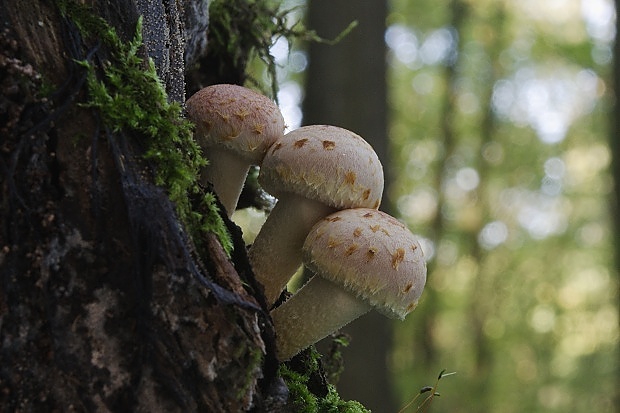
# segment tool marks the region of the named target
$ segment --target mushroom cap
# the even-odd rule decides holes
[[[327,125],[310,125],[291,131],[276,141],[266,154],[261,167],[259,182],[265,191],[280,199],[284,193],[292,193],[316,200],[338,209],[358,207],[378,208],[380,204],[384,185],[384,179],[382,166],[373,148],[360,136],[348,130],[339,127]]]
[[[203,149],[216,145],[235,152],[248,161],[255,164],[260,164],[265,153],[276,140],[283,135],[285,127],[284,119],[277,105],[267,97],[245,87],[229,84],[218,84],[203,88],[190,97],[186,103],[187,116],[196,126],[195,136]]]
[[[402,319],[416,307],[426,281],[426,265],[421,247],[416,238],[401,222],[381,211],[364,208],[358,208],[338,211],[328,216],[314,226],[305,241],[303,248],[304,264],[312,271],[358,296],[380,312],[389,317]]]

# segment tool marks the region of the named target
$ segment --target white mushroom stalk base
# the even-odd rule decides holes
[[[319,202],[310,200],[297,195],[290,194],[280,198],[264,223],[249,251],[249,259],[257,280],[263,285],[268,306],[273,305],[290,279],[301,265],[302,261],[302,247],[306,237],[315,223],[337,210]]]
[[[207,151],[207,156],[209,163],[203,170],[201,178],[204,185],[209,181],[213,186],[214,190],[225,209],[229,217],[234,213],[241,192],[250,167],[250,163],[230,151],[214,147],[209,147]]]
[[[320,276],[315,276],[291,298],[271,312],[276,334],[277,352],[280,361],[288,360],[304,349],[313,344],[371,310],[371,306],[364,301]]]

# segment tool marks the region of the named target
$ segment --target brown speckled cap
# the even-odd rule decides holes
[[[389,317],[402,319],[415,308],[426,282],[426,265],[421,248],[415,236],[400,222],[384,212],[365,208],[359,208],[339,211],[330,215],[315,225],[307,237],[303,247],[304,264],[318,275],[350,291],[366,301],[377,310]]]
[[[349,130],[329,125],[310,125],[291,131],[274,143],[265,156],[259,176],[259,182],[267,192],[279,199],[286,191],[319,201],[337,209],[359,207],[378,208],[382,197],[384,179],[382,166],[372,147],[362,138]]]
[[[203,88],[187,100],[186,107],[188,117],[196,126],[196,137],[203,148],[216,145],[222,146],[239,154],[251,163],[260,164],[265,153],[275,140],[283,135],[285,127],[283,117],[278,107],[267,97],[247,88],[241,86],[228,84],[218,84]]]

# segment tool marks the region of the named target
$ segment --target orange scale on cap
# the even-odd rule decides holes
[[[334,141],[333,141],[326,140],[322,141],[323,148],[326,150],[332,150],[335,148],[336,144]]]
[[[208,131],[212,128],[213,124],[213,122],[212,121],[204,120],[205,121],[201,121],[202,126]]]
[[[327,246],[328,248],[332,249],[342,244],[342,241],[340,241],[331,237],[330,237],[328,241]]]
[[[417,306],[417,302],[412,302],[414,303],[410,303],[407,307],[406,311],[409,312],[413,311]]]
[[[399,264],[404,260],[405,254],[405,250],[402,248],[397,248],[395,252],[392,255],[392,266],[394,270],[398,270]]]
[[[224,122],[229,123],[230,121],[230,116],[221,112],[222,111],[215,111],[215,112]]]
[[[254,125],[254,127],[253,132],[259,135],[263,134],[265,127],[265,125],[263,124],[258,123]]]
[[[351,171],[347,171],[349,172],[346,172],[344,181],[345,183],[350,185],[354,185],[356,180],[356,176],[355,172]],[[363,198],[366,199],[367,199],[367,197]]]
[[[235,113],[235,117],[236,115],[239,119],[243,120],[250,114],[248,110],[247,112],[247,109],[242,109],[236,112]]]
[[[352,255],[353,253],[359,249],[359,246],[356,244],[351,244],[345,251],[345,255],[348,256]]]
[[[238,132],[234,131],[233,133],[229,135],[224,137],[223,139],[226,140],[233,140],[239,137],[240,136],[240,132]]]
[[[374,259],[378,251],[377,248],[373,247],[372,247],[367,250],[366,255],[368,261]]]

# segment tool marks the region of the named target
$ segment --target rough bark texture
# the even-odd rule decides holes
[[[154,185],[150,167],[142,161],[140,146],[128,132],[107,130],[94,110],[77,104],[85,99],[85,71],[73,62],[91,56],[96,65],[105,63],[106,49],[86,44],[70,21],[62,17],[52,2],[41,0],[1,0],[0,7],[3,29],[0,39],[0,218],[0,405],[3,411],[178,411],[229,412],[249,410],[281,411],[282,399],[270,396],[276,388],[273,334],[263,305],[254,298],[252,278],[238,228],[227,221],[237,245],[231,262],[214,237],[206,236],[203,251],[196,251],[177,220],[174,207],[162,189]],[[142,0],[90,1],[96,13],[110,23],[124,39],[132,38],[139,13],[144,15],[144,50],[154,61],[171,100],[185,101],[184,60],[191,62],[205,51],[207,18],[205,1]],[[189,52],[183,55],[183,30],[188,31]],[[44,98],[43,87],[56,90]]]

